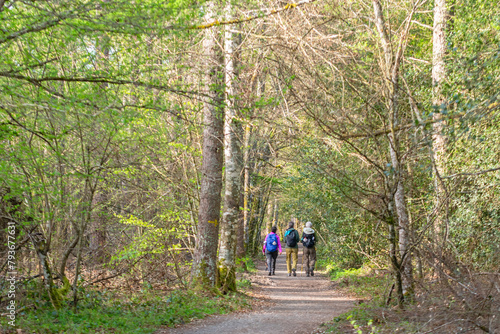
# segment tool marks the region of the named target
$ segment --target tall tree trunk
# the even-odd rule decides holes
[[[389,214],[387,223],[389,228],[389,239],[390,245],[389,256],[395,279],[395,284],[397,296],[397,301],[399,306],[402,307],[404,300],[402,271],[401,270],[401,263],[398,259],[397,252],[396,224],[395,220],[395,216],[393,206],[394,201],[391,199],[388,204],[388,210]]]
[[[245,213],[244,209],[239,211],[239,217],[237,229],[237,246],[236,255],[240,258],[245,256],[245,240],[246,236],[245,231]],[[240,208],[244,208],[245,196],[244,192],[240,190]],[[244,185],[244,175],[240,175],[241,184]],[[241,171],[244,172],[244,170]]]
[[[216,27],[204,30],[206,35],[203,43],[203,47],[206,54],[207,70],[205,86],[209,96],[204,105],[204,123],[202,157],[200,197],[197,240],[192,270],[193,285],[213,291],[217,283],[217,259],[218,231],[220,219],[220,212],[222,181],[223,151],[223,128],[224,114],[222,104],[223,88],[221,84],[221,61],[220,52],[218,48]],[[215,16],[215,2],[208,2],[206,6],[206,19],[210,22]]]
[[[233,25],[225,25],[225,32],[225,105],[226,109],[224,129],[225,178],[225,186],[224,209],[223,218],[221,224],[221,236],[219,254],[219,283],[221,292],[236,291],[235,263],[237,236],[237,227],[239,222],[241,185],[242,155],[240,146],[241,126],[236,114],[235,96],[237,95],[237,86],[236,82],[237,66],[234,55],[237,46],[235,42],[235,37],[232,32]],[[230,2],[226,7],[226,12],[229,17],[232,11]]]
[[[261,192],[262,201],[263,205],[261,205],[258,220],[258,231],[256,236],[258,241],[256,244],[260,244],[261,239],[260,239],[262,231],[262,227],[266,216],[266,211],[270,208],[272,208],[272,203],[270,207],[269,207],[270,197],[272,189],[272,181],[271,181],[274,176],[274,170],[271,176],[271,180],[270,180],[265,193]],[[268,211],[268,220],[266,223],[266,234],[271,233],[272,221],[272,212]]]
[[[267,207],[267,215],[268,217],[266,223],[266,234],[270,233],[273,225],[275,225],[274,216],[274,204],[272,200],[268,200],[269,205]]]
[[[237,235],[236,256],[242,258],[245,254],[245,240],[244,217],[245,211],[241,208],[244,208],[244,195],[243,190],[244,186],[244,166],[245,162],[242,144],[244,140],[244,132],[242,122],[240,121],[234,124],[239,144],[239,156],[238,156],[240,167],[239,177],[240,179],[240,187],[239,218],[237,226]],[[234,54],[234,60],[236,64],[235,69],[235,78],[239,78],[241,66],[241,54],[239,51],[239,47],[242,42],[242,34],[239,32],[234,35],[236,50]],[[235,94],[234,104],[237,115],[241,121],[242,117],[240,106],[240,100],[235,96],[239,95]],[[237,89],[237,93],[240,91],[239,80],[238,82]]]
[[[249,154],[250,132],[250,125],[246,123],[244,134],[244,143],[243,147],[244,153],[244,190],[243,211],[244,237],[243,235],[244,243],[244,247],[246,251],[248,251],[249,243],[249,229],[251,213],[250,210],[250,167]]]
[[[244,204],[243,208],[244,214],[244,236],[245,248],[247,252],[251,248],[251,254],[254,254],[254,240],[252,236],[254,232],[251,228],[254,210],[253,203],[259,203],[251,199],[252,196],[256,196],[256,194],[251,195],[251,177],[252,173],[258,174],[260,167],[251,161],[250,156],[250,148],[251,134],[252,130],[251,126],[247,122],[244,132],[244,143],[243,147],[244,153]],[[263,78],[259,78],[256,71],[250,82],[252,91],[254,92],[257,98],[263,96],[265,89],[265,73]],[[247,114],[247,118],[252,116]]]
[[[405,199],[405,194],[403,180],[403,173],[404,169],[399,156],[400,146],[397,134],[395,128],[399,121],[398,109],[399,71],[402,55],[404,42],[400,41],[399,45],[394,55],[391,49],[391,43],[387,33],[381,5],[378,0],[373,0],[376,27],[379,33],[385,61],[383,71],[386,84],[386,91],[389,107],[389,123],[391,132],[389,134],[389,151],[394,172],[395,186],[394,203],[398,219],[399,234],[398,243],[401,261],[400,266],[402,273],[402,286],[403,294],[411,298],[413,294],[413,279],[410,248],[410,229]],[[401,38],[406,38],[403,33]],[[411,18],[408,18],[408,22],[411,22]]]
[[[62,305],[62,297],[55,285],[53,279],[53,275],[49,262],[47,245],[45,241],[44,237],[42,233],[38,233],[34,234],[28,234],[31,240],[35,251],[39,259],[41,269],[44,280],[44,286],[50,301],[52,305],[55,309],[59,309]],[[64,283],[70,283],[65,276],[63,276]]]
[[[441,177],[444,173],[445,167],[445,162],[444,164],[447,143],[443,132],[445,125],[445,121],[437,121],[432,124],[433,129],[432,144],[432,159],[435,171],[434,176],[436,219],[434,225],[435,240],[438,244],[443,245],[446,239],[447,230],[446,215],[446,199],[445,188]],[[442,83],[446,74],[444,56],[445,58],[446,44],[445,32],[447,15],[446,0],[435,0],[434,11],[433,44],[432,78],[433,90],[433,101],[434,111],[433,118],[436,119],[442,116],[442,111],[445,103],[442,92]]]
[[[273,219],[274,225],[277,225],[279,220],[279,207],[278,200],[279,199],[275,198],[274,202]]]
[[[258,235],[259,215],[261,209],[262,203],[262,190],[257,190],[259,191],[253,195],[253,199],[251,204],[251,208],[249,218],[249,244],[247,249],[247,253],[249,249],[251,254],[257,254],[258,249],[259,248],[260,235]]]

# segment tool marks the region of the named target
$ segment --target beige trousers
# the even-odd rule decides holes
[[[298,248],[286,248],[286,257],[287,269],[288,273],[291,273],[292,270],[296,270],[298,258]]]

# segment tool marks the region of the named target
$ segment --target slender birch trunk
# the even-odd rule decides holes
[[[242,208],[239,213],[239,217],[237,229],[237,240],[236,253],[237,257],[241,258],[245,256],[245,240],[246,236],[245,231],[245,212],[244,208],[245,204],[245,195],[243,190],[244,188],[244,167],[243,169],[244,162],[243,157],[243,153],[241,153],[242,161],[242,172],[240,175],[240,180],[242,187],[240,190],[240,208]],[[241,128],[241,133],[243,132]]]
[[[244,143],[243,147],[244,153],[244,188],[243,211],[243,225],[244,233],[243,237],[244,241],[244,247],[246,251],[248,251],[249,243],[249,234],[250,216],[251,218],[250,209],[250,169],[249,154],[250,132],[250,124],[246,124],[244,132]]]
[[[435,207],[437,211],[434,227],[435,241],[441,245],[445,242],[447,232],[446,213],[445,188],[441,177],[444,173],[445,163],[444,164],[447,143],[443,132],[445,125],[445,121],[439,121],[432,124],[433,131],[432,140],[432,158],[435,170],[434,176],[435,196]],[[446,50],[446,42],[445,33],[447,12],[446,5],[446,0],[435,0],[434,5],[433,47],[432,75],[433,93],[433,98],[432,102],[435,109],[433,116],[434,119],[441,117],[441,112],[436,112],[437,110],[442,111],[444,100],[442,92],[442,83],[446,74],[444,57]]]
[[[223,129],[224,113],[222,105],[223,88],[221,82],[221,59],[217,41],[217,32],[216,28],[205,29],[205,38],[203,42],[203,47],[206,57],[207,73],[205,79],[206,92],[209,96],[204,105],[204,122],[201,175],[200,200],[198,220],[198,230],[192,270],[193,285],[213,291],[217,284],[217,258],[218,232],[220,220],[221,191],[222,187],[223,147]],[[208,2],[206,6],[206,19],[210,22],[215,16],[215,2]]]
[[[234,54],[237,47],[233,33],[233,25],[225,25],[225,53],[224,57],[225,69],[225,103],[226,109],[224,131],[225,181],[224,214],[221,224],[221,236],[219,254],[219,284],[221,292],[236,291],[235,264],[237,237],[237,229],[240,213],[239,205],[241,189],[241,179],[242,161],[239,135],[241,126],[236,114],[235,98],[237,91],[236,76],[237,72]],[[230,2],[226,7],[226,12],[228,17],[232,11]]]
[[[398,242],[400,257],[400,263],[399,267],[402,275],[402,293],[410,298],[413,294],[413,279],[411,259],[409,222],[405,199],[405,193],[403,181],[403,168],[399,154],[400,148],[398,137],[394,129],[397,125],[399,121],[398,108],[399,70],[402,57],[403,43],[400,42],[397,50],[393,51],[391,47],[392,46],[385,27],[385,22],[381,5],[378,0],[373,0],[374,13],[375,17],[375,24],[379,33],[385,61],[383,72],[385,77],[387,98],[389,103],[389,123],[391,131],[389,134],[389,151],[395,179],[395,186],[394,203],[398,220],[399,237]],[[403,36],[400,38],[407,38]]]
[[[397,252],[396,224],[394,217],[395,217],[394,212],[393,206],[394,201],[390,200],[388,204],[388,208],[389,216],[387,221],[389,228],[389,238],[390,246],[389,255],[392,267],[394,268],[395,282],[397,297],[398,305],[403,305],[404,301],[403,284],[403,280],[401,268],[401,263],[398,259]]]

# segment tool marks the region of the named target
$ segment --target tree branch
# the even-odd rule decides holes
[[[215,21],[206,24],[198,25],[194,25],[187,28],[187,30],[196,29],[206,29],[215,26],[234,24],[251,21],[257,19],[267,17],[284,11],[293,9],[299,6],[315,2],[317,0],[303,0],[296,3],[289,3],[283,7],[278,9],[269,10],[265,13],[260,14],[256,14],[243,18],[238,18],[230,20],[224,21],[215,20]],[[172,25],[166,29],[175,29]]]
[[[458,173],[448,176],[443,176],[440,178],[446,179],[450,179],[459,176],[472,176],[484,174],[495,171],[500,170],[500,167],[495,167],[497,168],[494,168],[477,172],[473,173]]]
[[[117,79],[102,77],[64,77],[60,76],[36,78],[31,78],[26,76],[15,74],[8,72],[0,72],[0,76],[16,79],[27,81],[34,84],[38,85],[44,82],[56,81],[67,82],[101,83],[124,85],[125,84],[129,84],[146,88],[153,89],[157,89],[174,93],[181,95],[188,96],[193,95],[206,96],[208,95],[198,92],[194,91],[190,91],[178,89],[174,89],[170,87],[162,85],[156,85],[138,81],[127,80]]]

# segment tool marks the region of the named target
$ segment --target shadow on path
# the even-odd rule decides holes
[[[278,256],[276,267],[276,275],[268,276],[264,261],[259,265],[258,278],[257,282],[262,282],[262,294],[267,295],[274,304],[265,309],[256,310],[249,313],[236,313],[209,317],[178,328],[157,331],[157,334],[175,333],[186,334],[216,334],[253,333],[268,334],[291,333],[305,333],[309,334],[317,331],[320,325],[351,309],[353,305],[353,299],[342,296],[332,289],[332,284],[329,279],[323,276],[320,272],[315,272],[315,277],[306,277],[305,273],[301,271],[302,249],[299,248],[299,260],[296,277],[288,277],[286,267],[285,254]]]

